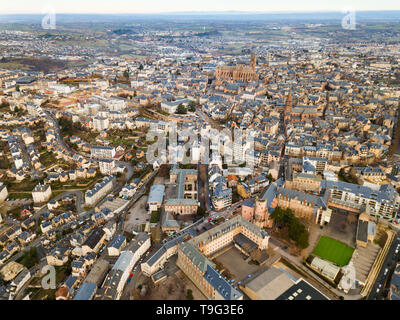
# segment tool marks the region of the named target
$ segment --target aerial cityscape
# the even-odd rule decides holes
[[[28,7],[20,11],[7,0],[9,10],[0,11],[0,300],[243,300],[400,300],[400,9],[390,1],[382,1],[382,11],[322,8],[317,12],[242,12],[232,4],[224,13],[211,6],[204,12],[190,11],[190,7],[165,13],[125,13],[86,11],[65,13],[56,7],[30,12]],[[171,312],[165,305],[160,314]]]

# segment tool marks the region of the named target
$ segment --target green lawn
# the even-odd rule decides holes
[[[354,250],[353,248],[339,241],[325,236],[321,236],[317,245],[312,253],[317,256],[323,259],[334,263],[340,266],[344,266],[347,265],[351,258]]]

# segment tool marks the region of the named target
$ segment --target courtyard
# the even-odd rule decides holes
[[[334,209],[332,212],[331,220],[329,224],[325,228],[324,226],[325,231],[325,235],[339,240],[351,246],[355,245],[356,232],[357,228],[357,223],[358,219],[356,214],[348,213]]]
[[[246,256],[242,254],[239,250],[232,246],[231,248],[216,257],[214,261],[218,266],[222,266],[225,271],[221,272],[229,279],[233,279],[237,282],[245,278],[250,274],[254,273],[260,266],[250,263]]]

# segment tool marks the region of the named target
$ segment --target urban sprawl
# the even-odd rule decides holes
[[[4,300],[150,300],[154,299],[279,300],[319,300],[400,299],[399,229],[400,217],[399,101],[400,45],[395,28],[376,28],[367,23],[354,31],[342,30],[339,24],[292,23],[289,28],[277,22],[265,25],[261,22],[231,29],[229,22],[211,23],[203,28],[185,21],[178,27],[143,23],[133,27],[116,23],[94,31],[86,25],[59,25],[56,30],[43,30],[38,27],[3,29],[0,33],[0,297]],[[50,266],[54,272],[54,286],[43,286]]]

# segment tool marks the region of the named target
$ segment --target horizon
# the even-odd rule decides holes
[[[209,0],[203,0],[201,3],[197,2],[178,0],[163,1],[161,0],[154,0],[146,2],[141,2],[121,0],[108,1],[104,0],[87,0],[83,2],[78,0],[70,0],[67,2],[59,0],[47,1],[49,0],[37,0],[34,2],[27,0],[7,0],[2,3],[0,11],[0,15],[39,14],[51,10],[61,14],[138,14],[142,15],[151,14],[219,13],[226,13],[268,14],[291,13],[340,12],[347,9],[352,9],[359,12],[388,11],[400,11],[400,3],[396,0],[382,0],[378,3],[374,0],[338,0],[334,3],[330,2],[322,2],[318,0],[306,0],[302,1],[292,0],[285,0],[278,2],[270,0],[249,0],[245,2],[238,0],[221,0],[217,1]]]
[[[196,10],[194,11],[173,11],[151,12],[131,12],[127,13],[119,12],[112,13],[102,12],[57,12],[57,14],[64,15],[152,15],[175,14],[296,14],[319,13],[342,13],[342,10],[317,10],[313,11],[309,10],[303,11],[252,11],[230,10]],[[400,9],[395,9],[391,10],[387,9],[377,10],[374,9],[370,10],[356,10],[360,13],[367,12],[400,12]],[[0,16],[11,15],[42,15],[45,13],[39,12],[33,12],[31,13],[0,13]]]

